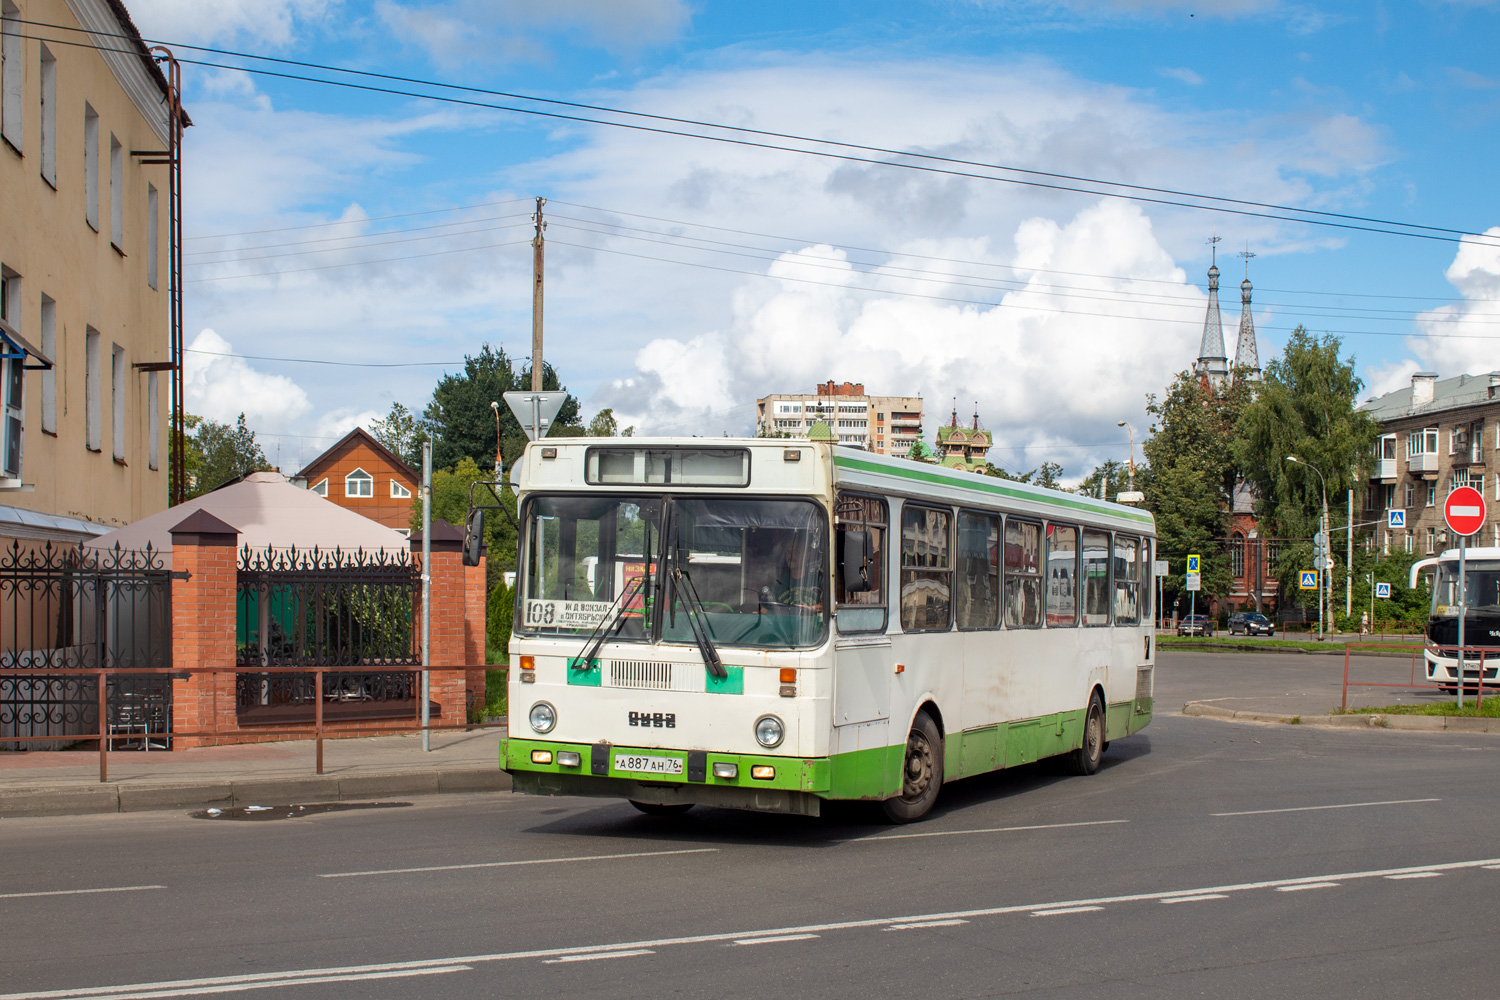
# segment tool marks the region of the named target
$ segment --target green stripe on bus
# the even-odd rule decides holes
[[[1085,501],[1047,495],[1041,496],[976,477],[976,482],[961,482],[917,468],[891,468],[864,460],[835,455],[835,465],[858,471],[890,476],[1035,502],[1040,504],[1124,519],[1149,525],[1153,523],[1151,515],[1136,511],[1103,506]]]

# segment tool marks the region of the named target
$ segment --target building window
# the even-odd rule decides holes
[[[19,153],[22,148],[22,104],[24,75],[23,56],[23,28],[19,21],[20,12],[17,6],[9,0],[0,0],[0,30],[4,30],[0,42],[0,135]]]
[[[1430,555],[1434,553],[1435,549],[1435,529],[1429,526],[1426,530],[1426,554]]]
[[[127,366],[125,360],[125,350],[116,343],[112,348],[112,426],[113,458],[118,462],[124,463],[125,458],[125,391]]]
[[[310,492],[326,498],[328,494],[328,479],[325,478],[310,488]]]
[[[61,363],[56,344],[56,303],[44,293],[41,297],[40,322],[40,337],[42,353],[52,360],[54,366],[41,372],[41,427],[43,432],[55,435],[57,431],[57,370]]]
[[[7,479],[17,480],[21,477],[22,451],[24,444],[24,357],[4,360],[0,383],[0,475]],[[21,301],[19,275],[7,268],[0,268],[0,318],[18,329]]]
[[[1409,483],[1405,485],[1404,499],[1405,497],[1404,507],[1409,509],[1415,506],[1415,490],[1413,484]]]
[[[1231,563],[1231,576],[1236,579],[1243,577],[1245,573],[1245,540],[1242,535],[1236,534],[1231,537],[1230,545]]]
[[[112,133],[110,139],[110,192],[111,224],[111,243],[118,251],[123,248],[123,146]]]
[[[154,290],[158,288],[158,213],[159,199],[158,192],[154,185],[148,184],[147,193],[147,256],[146,265],[148,286]]]
[[[99,187],[98,164],[99,138],[99,117],[92,107],[86,102],[84,118],[84,190],[86,223],[95,231],[99,231]]]
[[[100,334],[91,327],[86,329],[85,360],[85,401],[86,449],[96,452],[101,451],[102,433],[100,349]]]
[[[159,469],[159,398],[158,371],[147,372],[148,418],[148,468],[154,471]]]
[[[411,535],[411,528],[396,528],[395,531],[403,537],[409,539]]]
[[[1429,427],[1412,432],[1408,437],[1408,457],[1427,454],[1438,454],[1438,427]]]
[[[1430,507],[1435,506],[1436,494],[1436,484],[1434,480],[1427,483],[1427,489],[1425,506]]]
[[[40,174],[51,187],[56,188],[56,60],[45,43],[40,45],[40,129],[41,151]]]
[[[1413,551],[1413,538],[1412,533],[1409,531],[1404,534],[1403,542],[1404,552],[1411,555]]]
[[[403,499],[411,498],[412,495],[411,490],[392,478],[390,481],[390,494],[392,498]]]
[[[347,476],[345,481],[346,497],[373,497],[373,477],[362,469],[357,468]]]

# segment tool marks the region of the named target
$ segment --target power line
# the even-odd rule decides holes
[[[263,277],[383,263],[397,262],[459,253],[529,244],[531,240],[520,240],[418,254],[410,254],[398,257],[361,261],[355,261],[300,268],[294,268],[189,279],[185,279],[184,283],[213,282],[258,277]]]
[[[251,250],[271,249],[292,246],[304,246],[312,244],[367,239],[378,236],[443,229],[520,218],[530,218],[526,213],[513,214],[424,226],[391,229],[347,236],[326,237],[306,240],[296,240],[279,243],[249,245],[213,250],[189,251],[185,256],[191,257],[235,253]]]
[[[1500,246],[1500,240],[1451,228],[1403,222],[1155,187],[934,155],[913,151],[838,141],[674,117],[372,72],[152,39],[160,44],[218,55],[362,77],[493,96],[732,133],[801,143],[822,148],[803,149],[755,139],[716,135],[452,97],[193,59],[178,59],[182,63],[369,92],[631,130],[871,165],[1132,201],[1347,230],[1395,235],[1444,242]],[[124,39],[128,36],[35,21],[21,21],[32,25]],[[925,162],[901,162],[830,151],[834,149],[847,149]],[[1027,178],[1038,176],[1097,186],[1090,189]],[[972,170],[998,171],[1022,176],[997,176]],[[1201,204],[1177,199],[1189,198],[1216,204]],[[62,44],[80,44],[58,39],[44,39]],[[1122,191],[1101,190],[1097,187],[1118,188]],[[930,165],[937,163],[953,164],[948,167]]]
[[[461,206],[348,220],[341,220],[296,226],[222,234],[193,236],[186,237],[187,240],[204,240],[221,239],[323,228],[344,225],[355,225],[401,218],[407,218],[468,210],[478,208],[496,207],[530,201],[530,198],[517,198],[465,206]]]
[[[333,360],[252,355],[229,352],[209,351],[188,347],[183,349],[187,353],[209,356],[275,362],[307,364],[346,367],[377,368],[438,367],[460,367],[464,362],[434,361],[374,362],[354,362]]]
[[[486,227],[455,233],[449,233],[389,240],[372,240],[347,246],[324,248],[250,256],[233,257],[221,260],[214,260],[186,262],[187,266],[202,267],[297,256],[343,252],[371,247],[453,238],[458,236],[477,235],[514,229],[530,223],[513,223],[508,225]],[[235,251],[209,251],[213,253],[230,253]]]

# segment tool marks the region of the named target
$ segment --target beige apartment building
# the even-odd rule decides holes
[[[0,546],[14,539],[76,541],[143,518],[167,507],[170,370],[148,370],[170,361],[169,166],[141,162],[162,159],[169,142],[169,87],[119,0],[0,0],[0,234],[0,319],[7,337],[3,384],[4,432],[0,436]]]
[[[1402,551],[1431,556],[1456,545],[1443,519],[1443,503],[1454,487],[1466,485],[1478,489],[1487,501],[1486,523],[1469,545],[1500,546],[1500,375],[1499,371],[1478,375],[1461,375],[1442,380],[1432,371],[1413,374],[1410,386],[1367,401],[1359,407],[1379,424],[1380,432],[1369,468],[1364,517],[1359,519],[1370,524],[1369,543],[1386,552]],[[1404,526],[1392,528],[1388,511],[1400,511]]]
[[[922,436],[923,404],[921,397],[884,396],[866,395],[863,383],[836,383],[830,380],[817,386],[814,394],[774,394],[757,400],[757,433],[764,435],[776,433],[804,436],[817,421],[826,424],[840,443],[887,455],[905,455]]]

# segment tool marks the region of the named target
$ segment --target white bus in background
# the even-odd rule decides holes
[[[681,812],[697,804],[810,815],[832,799],[878,800],[893,821],[916,820],[930,809],[943,782],[1063,754],[1078,773],[1094,773],[1108,744],[1146,726],[1153,710],[1152,518],[1140,510],[1067,493],[804,440],[549,439],[528,445],[518,483],[521,543],[516,620],[509,649],[511,728],[500,754],[518,792],[622,797],[651,813]]]

